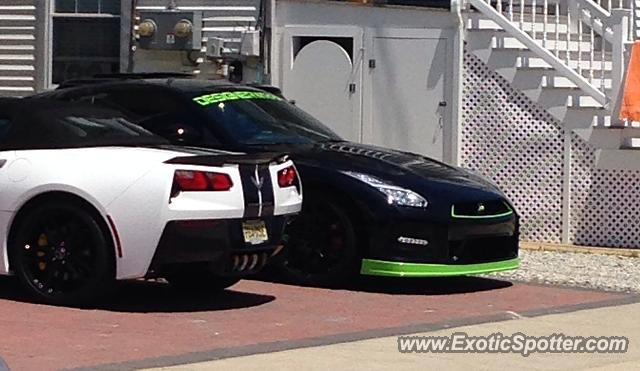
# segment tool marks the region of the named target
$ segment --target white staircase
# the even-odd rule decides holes
[[[511,85],[546,110],[567,129],[574,131],[597,148],[597,168],[630,169],[629,158],[635,158],[640,169],[640,128],[634,128],[631,123],[618,121],[619,102],[629,50],[636,33],[636,9],[634,0],[600,0],[600,3],[589,0],[468,0],[465,13],[467,50],[480,59],[490,68],[509,81]]]

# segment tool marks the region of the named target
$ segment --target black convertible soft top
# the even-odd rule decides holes
[[[125,115],[116,110],[88,104],[76,103],[70,103],[46,99],[22,99],[2,98],[0,102],[0,117],[3,121],[5,128],[5,133],[0,139],[0,150],[56,149],[107,146],[143,146],[167,144],[166,140],[149,132],[125,119]]]

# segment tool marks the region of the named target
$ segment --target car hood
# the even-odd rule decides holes
[[[464,169],[453,167],[438,161],[417,154],[350,142],[332,142],[318,144],[311,146],[291,147],[287,149],[302,172],[309,172],[313,169],[323,169],[333,171],[345,171],[358,172],[374,176],[391,183],[433,196],[434,192],[439,193],[447,193],[450,198],[452,191],[460,195],[457,199],[490,199],[505,198],[501,191],[492,183],[487,180]]]

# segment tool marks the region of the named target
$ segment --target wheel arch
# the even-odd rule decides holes
[[[19,207],[11,220],[6,242],[9,267],[11,271],[12,260],[10,247],[15,237],[16,231],[20,223],[28,214],[34,208],[42,203],[62,200],[76,204],[84,209],[94,216],[105,236],[105,238],[110,247],[110,254],[112,257],[113,271],[115,272],[117,262],[115,249],[116,243],[110,224],[105,214],[101,212],[95,204],[80,195],[68,191],[55,190],[48,191],[34,195],[28,199]]]
[[[348,192],[336,186],[328,184],[316,185],[305,185],[305,198],[312,197],[315,195],[335,201],[337,205],[345,209],[350,218],[354,221],[353,226],[356,232],[357,244],[360,254],[364,257],[369,250],[369,241],[361,236],[367,236],[367,225],[370,225],[369,221],[373,219],[373,214],[363,201],[355,197],[352,192]]]

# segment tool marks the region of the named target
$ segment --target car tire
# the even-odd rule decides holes
[[[285,229],[285,248],[281,254],[276,257],[274,264],[276,272],[288,282],[308,286],[331,287],[343,286],[353,281],[354,277],[358,275],[361,256],[358,247],[358,241],[354,223],[349,212],[338,201],[318,195],[305,195],[302,213]]]
[[[173,272],[167,275],[166,279],[172,286],[181,291],[190,292],[201,292],[205,291],[210,292],[217,292],[222,291],[238,283],[242,279],[233,277],[225,277],[217,275],[205,269],[196,269],[194,270],[184,270]]]
[[[115,287],[115,260],[112,241],[99,217],[78,203],[66,199],[48,201],[31,208],[19,218],[9,246],[10,266],[22,286],[35,301],[46,304],[79,306],[92,303],[107,295]]]

